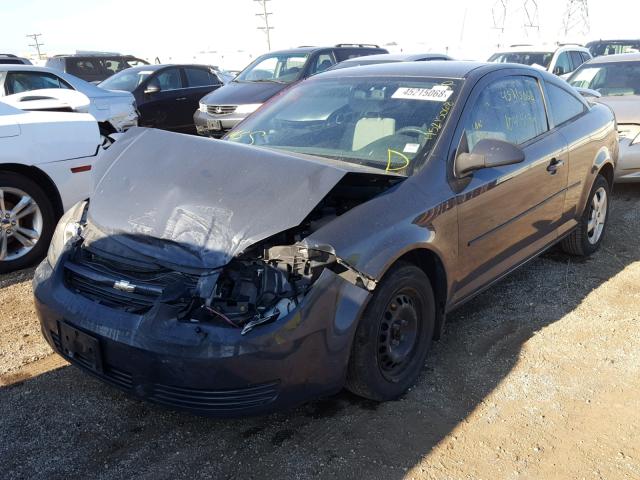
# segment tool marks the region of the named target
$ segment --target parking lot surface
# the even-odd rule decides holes
[[[95,380],[54,355],[42,339],[32,303],[30,280],[33,269],[0,277],[0,478],[84,478],[105,479],[248,478],[263,479],[292,478],[444,479],[457,478],[640,478],[640,190],[639,186],[617,186],[603,249],[585,261],[552,251],[536,259],[449,316],[446,334],[434,347],[417,385],[399,401],[377,404],[346,393],[271,416],[219,421],[171,411],[135,400]]]

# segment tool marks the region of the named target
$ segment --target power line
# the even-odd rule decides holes
[[[271,50],[270,31],[275,28],[269,25],[269,16],[273,14],[267,11],[267,2],[271,0],[252,0],[261,4],[262,8],[262,13],[257,13],[256,16],[263,17],[264,22],[264,26],[256,27],[260,30],[264,30],[266,34],[267,42],[269,51]]]
[[[34,44],[30,44],[29,46],[31,47],[35,47],[37,51],[39,61],[40,60],[42,60],[42,56],[41,52],[40,47],[44,45],[44,44],[39,42],[38,37],[42,35],[43,34],[37,33],[39,34],[27,34],[26,37],[28,38],[32,38],[34,42]]]
[[[577,32],[585,35],[589,33],[590,29],[590,25],[587,0],[567,0],[566,10],[563,19],[563,30],[565,38],[571,33]]]

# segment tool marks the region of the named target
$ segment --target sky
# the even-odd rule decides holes
[[[302,45],[325,45],[360,42],[386,45],[389,50],[411,52],[443,52],[459,58],[484,60],[500,45],[564,41],[581,42],[602,38],[640,38],[640,0],[588,0],[590,32],[575,28],[566,37],[562,27],[568,0],[506,0],[507,14],[503,29],[495,29],[494,15],[500,25],[502,15],[501,0],[388,0],[270,0],[272,49],[287,48]],[[267,50],[266,35],[256,28],[261,24],[260,5],[253,0],[185,0],[181,2],[160,0],[149,1],[131,0],[0,0],[0,53],[33,54],[32,41],[24,36],[29,33],[41,33],[42,51],[47,54],[72,53],[78,50],[118,51],[164,62],[205,61],[209,63],[223,63],[222,68],[239,69],[253,57]],[[538,4],[538,28],[524,27],[527,10],[531,16]]]

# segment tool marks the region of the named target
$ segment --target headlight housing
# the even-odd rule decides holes
[[[89,201],[80,201],[72,207],[63,215],[58,223],[53,235],[47,254],[47,259],[51,267],[55,266],[67,242],[73,238],[80,235],[85,222],[85,214],[89,204]]]
[[[199,111],[203,113],[206,113],[207,111],[207,105],[204,103],[200,102],[199,105]]]
[[[240,105],[236,108],[235,112],[241,114],[248,114],[252,113],[258,109],[262,104],[263,103],[257,103],[255,104],[246,104]]]

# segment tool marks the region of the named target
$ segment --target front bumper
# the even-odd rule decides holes
[[[248,116],[248,114],[239,114],[235,113],[226,115],[216,115],[197,110],[194,114],[194,122],[198,134],[205,136],[210,136],[219,138],[225,135],[225,134]],[[212,128],[215,122],[220,122],[221,129],[216,129]]]
[[[36,308],[44,337],[56,352],[105,382],[140,398],[170,407],[213,416],[234,416],[264,413],[294,406],[314,398],[335,393],[342,388],[355,328],[370,294],[326,269],[296,309],[273,323],[259,326],[244,336],[240,335],[240,330],[215,324],[178,321],[170,305],[157,304],[145,315],[136,315],[100,305],[67,288],[64,281],[64,253],[54,270],[46,260],[37,268],[33,282]],[[100,369],[88,365],[79,358],[70,358],[61,345],[61,324],[68,325],[96,339],[99,344]]]

